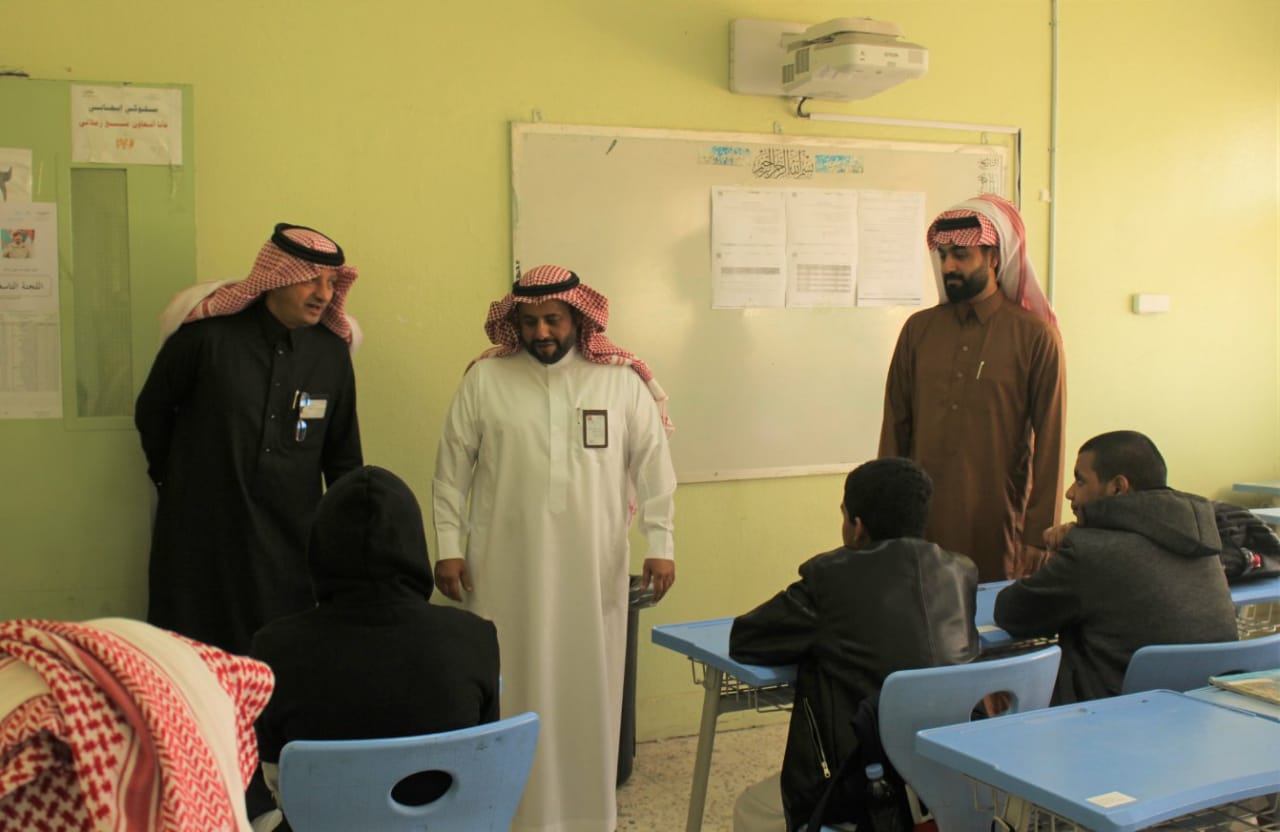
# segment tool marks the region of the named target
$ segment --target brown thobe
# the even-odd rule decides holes
[[[917,461],[934,479],[934,497],[926,537],[945,549],[969,555],[977,564],[982,582],[1011,578],[1015,556],[1022,543],[1043,548],[1043,531],[1058,522],[1062,493],[1065,368],[1058,330],[998,293],[975,303],[942,304],[913,314],[902,327],[888,373],[879,456],[904,456]]]

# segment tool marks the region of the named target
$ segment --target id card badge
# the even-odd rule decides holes
[[[295,390],[292,402],[292,408],[296,410],[300,419],[324,419],[327,411],[327,394],[317,395],[312,395],[302,390]]]
[[[584,409],[582,413],[583,437],[583,447],[588,448],[608,448],[608,410],[596,409]]]
[[[306,404],[300,408],[300,417],[308,419],[321,419],[325,418],[327,407],[327,399],[319,397],[310,397]]]
[[[324,419],[327,411],[327,398],[323,396],[314,396],[302,390],[295,390],[292,406],[296,410],[297,418],[295,425],[294,437],[295,441],[300,443],[305,441],[310,425],[308,421],[314,422]]]

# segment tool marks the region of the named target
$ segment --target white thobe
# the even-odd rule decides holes
[[[531,710],[540,715],[541,731],[532,773],[513,828],[562,832],[610,832],[616,825],[615,791],[628,613],[629,529],[629,482],[633,484],[649,557],[672,558],[675,477],[658,408],[643,380],[628,366],[589,363],[574,349],[554,365],[544,365],[524,350],[509,356],[478,361],[466,374],[451,404],[437,453],[433,502],[439,559],[465,556],[473,586],[467,607],[496,623],[501,652],[504,717]]]

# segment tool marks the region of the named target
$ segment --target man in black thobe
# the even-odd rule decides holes
[[[344,311],[345,295],[358,275],[334,241],[311,229],[281,223],[263,247],[247,279],[196,286],[178,295],[161,319],[166,338],[137,401],[135,419],[158,498],[151,550],[148,622],[233,652],[247,653],[253,633],[271,620],[310,608],[314,603],[305,558],[307,535],[323,487],[362,465],[351,348],[359,343],[359,330]]]

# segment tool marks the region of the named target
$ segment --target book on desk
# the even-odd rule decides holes
[[[1275,704],[1280,705],[1280,669],[1269,670],[1209,677],[1209,682],[1215,687],[1249,696]]]

